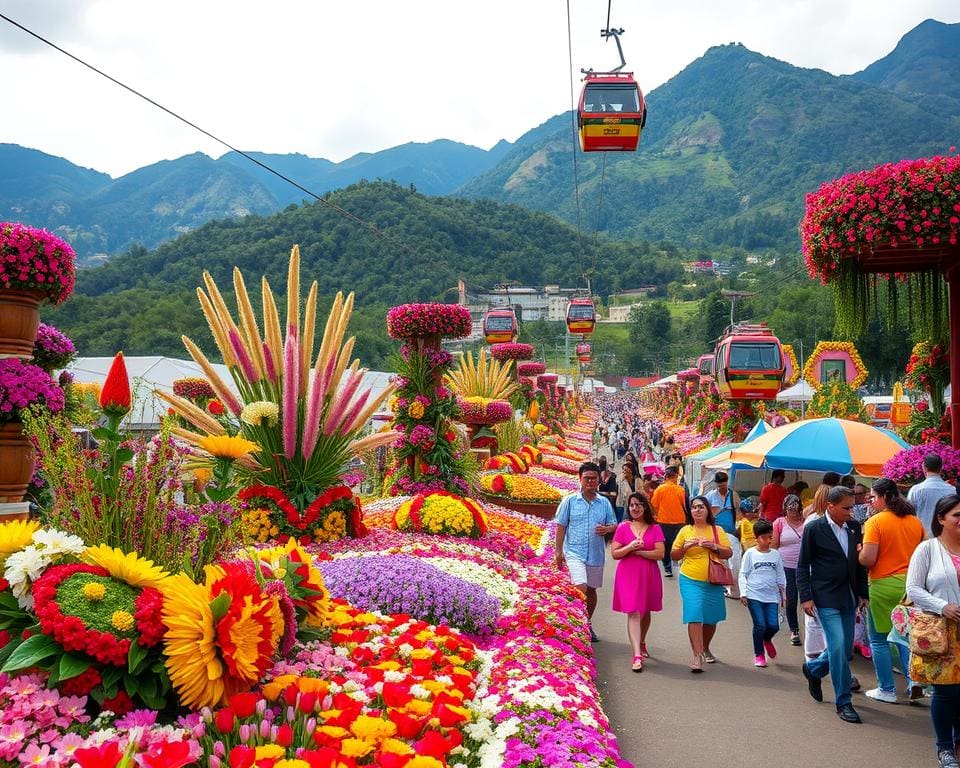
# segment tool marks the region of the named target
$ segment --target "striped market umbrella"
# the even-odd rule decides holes
[[[819,418],[795,422],[770,430],[731,452],[730,461],[734,468],[756,468],[817,471],[822,472],[835,471],[841,474],[857,474],[868,477],[881,476],[883,465],[896,454],[909,446],[893,432],[858,422],[834,418]]]

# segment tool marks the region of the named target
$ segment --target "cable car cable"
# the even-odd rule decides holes
[[[154,106],[220,144],[235,152],[261,168],[293,186],[343,217],[365,228],[372,234],[397,246],[420,261],[437,266],[446,271],[449,275],[453,275],[453,271],[450,267],[425,258],[411,247],[363,219],[324,198],[282,173],[210,132],[167,107],[75,55],[0,12],[0,18],[87,68]]]
[[[578,257],[581,275],[582,277],[584,273],[583,250],[581,227],[581,208],[579,188],[577,154],[578,134],[577,116],[578,112],[576,104],[575,89],[573,77],[572,38],[572,28],[570,8],[570,0],[566,0],[566,7],[568,42],[568,53],[570,80],[572,139],[572,154],[576,211]]]

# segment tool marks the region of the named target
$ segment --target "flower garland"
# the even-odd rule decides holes
[[[279,533],[291,535],[299,539],[319,543],[336,540],[348,536],[360,538],[366,534],[360,502],[348,487],[341,485],[329,488],[316,497],[301,513],[279,488],[262,485],[253,485],[241,490],[238,495],[239,500],[249,502],[268,501],[276,511],[270,516],[271,524],[268,529],[271,533],[275,527]],[[260,530],[266,527],[261,525]]]
[[[812,388],[816,389],[822,385],[819,376],[818,366],[824,353],[831,352],[842,352],[848,354],[857,372],[853,380],[847,383],[852,389],[856,390],[864,384],[869,374],[868,370],[857,350],[852,342],[830,341],[820,341],[806,361],[803,372],[803,377]]]
[[[0,227],[0,288],[44,291],[47,300],[55,304],[62,304],[73,291],[75,282],[74,251],[66,241],[44,230],[13,222],[1,222]]]
[[[419,494],[399,506],[394,515],[393,522],[398,531],[414,531],[433,534],[461,536],[476,538],[485,534],[487,530],[487,523],[485,515],[477,503],[471,499],[442,491],[438,491],[427,494]]]
[[[801,374],[801,370],[799,364],[796,354],[792,344],[782,344],[783,355],[789,360],[791,374],[784,382],[787,386],[792,386],[798,381]]]
[[[387,314],[387,331],[390,337],[403,340],[436,335],[447,338],[460,338],[468,336],[472,329],[472,320],[468,309],[459,305],[435,303],[414,303],[392,307]]]
[[[524,343],[509,342],[490,345],[490,353],[492,358],[502,361],[511,360],[522,361],[529,360],[533,357],[534,351],[533,345]]]

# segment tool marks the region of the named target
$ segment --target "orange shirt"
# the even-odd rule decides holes
[[[876,562],[869,570],[870,580],[876,580],[898,574],[906,573],[913,553],[924,537],[923,524],[913,515],[899,517],[890,510],[885,510],[869,518],[864,524],[863,544],[872,543],[878,545]]]
[[[656,513],[657,522],[661,524],[686,524],[686,495],[684,490],[677,482],[668,480],[657,487],[651,499],[651,503]]]

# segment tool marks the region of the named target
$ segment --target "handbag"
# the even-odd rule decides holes
[[[908,638],[910,633],[912,615],[918,611],[913,606],[912,601],[905,595],[901,600],[891,611],[891,622],[896,632],[904,638]]]
[[[721,586],[732,586],[734,582],[733,578],[733,574],[726,562],[714,558],[711,553],[708,560],[708,583]],[[713,526],[713,535],[715,544],[719,544],[718,536],[716,526]]]
[[[910,653],[925,657],[939,657],[945,655],[949,651],[948,624],[947,620],[943,615],[920,611],[914,611],[910,617],[909,638]]]

